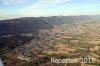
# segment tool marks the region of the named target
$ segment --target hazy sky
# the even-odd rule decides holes
[[[63,15],[67,15],[65,16],[70,15],[100,15],[100,0],[0,0],[0,19],[14,18],[19,17],[28,17],[26,16],[30,17],[28,16],[32,17],[33,15],[33,17],[44,16],[52,16]]]

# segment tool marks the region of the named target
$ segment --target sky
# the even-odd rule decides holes
[[[33,17],[48,16],[57,16],[62,15],[62,16],[77,15],[100,15],[100,0],[0,0],[0,19],[8,19],[12,18],[27,17]]]

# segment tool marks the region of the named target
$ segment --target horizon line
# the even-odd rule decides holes
[[[100,15],[53,15],[51,16],[27,16],[23,17],[25,16],[19,17],[10,18],[0,19],[1,20],[8,20],[13,19],[26,18],[33,18],[46,17],[56,17],[63,16],[61,17],[70,16],[100,16]]]

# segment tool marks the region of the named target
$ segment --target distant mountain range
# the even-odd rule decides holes
[[[40,17],[40,19],[44,19],[42,20],[46,21],[51,24],[60,24],[69,23],[73,23],[77,21],[91,20],[100,20],[100,15],[94,15],[90,16],[86,15],[81,15],[79,16],[59,16],[45,17]]]
[[[73,23],[77,21],[92,20],[100,20],[100,16],[98,15],[91,16],[85,15],[81,15],[79,16],[58,16],[44,17],[26,17],[13,19],[3,20],[0,21],[0,34],[5,34],[3,35],[8,34],[12,34],[21,33],[34,32],[35,32],[40,29],[52,29],[53,27],[53,25],[55,25],[67,23]]]

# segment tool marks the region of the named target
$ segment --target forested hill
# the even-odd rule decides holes
[[[28,33],[32,32],[32,33],[36,32],[40,29],[51,29],[54,27],[52,25],[45,21],[41,19],[35,18],[30,18],[32,17],[28,18],[30,17],[26,18],[20,18],[14,19],[4,20],[0,21],[0,32],[1,36],[3,33],[3,35],[8,34],[13,34],[24,33]]]

